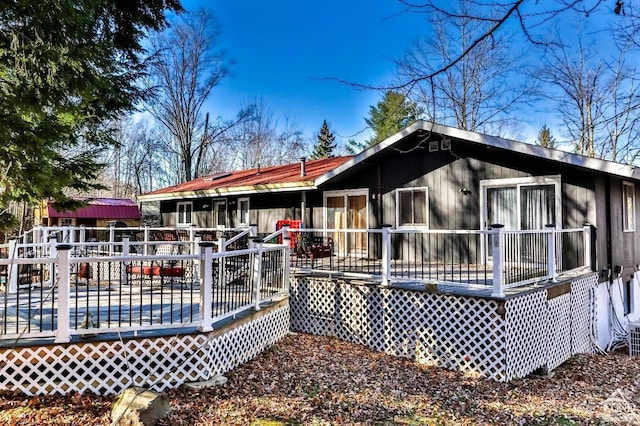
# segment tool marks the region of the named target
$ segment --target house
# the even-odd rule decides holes
[[[370,229],[389,223],[395,228],[423,228],[443,230],[468,229],[489,229],[492,224],[501,223],[508,229],[521,230],[542,229],[549,224],[559,229],[581,227],[586,223],[591,224],[595,238],[592,267],[601,273],[601,280],[616,274],[627,282],[639,261],[640,235],[637,231],[636,185],[640,184],[640,171],[631,166],[439,125],[424,121],[420,121],[355,156],[306,161],[287,165],[217,174],[148,193],[140,197],[141,202],[160,201],[163,226],[232,226],[256,223],[260,232],[272,232],[278,219],[299,219],[309,228]],[[369,246],[369,255],[375,254]]]
[[[36,225],[47,226],[73,226],[104,227],[108,226],[109,222],[120,222],[129,226],[139,226],[140,222],[141,214],[137,204],[133,201],[128,199],[106,198],[76,197],[77,200],[85,202],[86,206],[78,208],[74,211],[60,211],[56,209],[51,201],[45,201],[35,209],[34,216]]]

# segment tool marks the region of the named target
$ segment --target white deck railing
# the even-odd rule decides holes
[[[559,274],[591,267],[591,226],[568,229],[547,228],[543,230],[511,231],[496,225],[490,230],[430,230],[421,228],[397,229],[385,226],[380,229],[283,229],[277,232],[291,235],[292,265],[298,271],[320,271],[358,276],[366,276],[382,280],[383,284],[405,281],[417,281],[462,286],[490,286],[494,297],[504,297],[505,290],[541,281],[555,281]],[[277,237],[278,233],[273,233],[268,237]]]
[[[160,247],[164,242],[138,242],[133,244],[126,237],[121,243],[100,243],[52,244],[45,256],[24,257],[16,255],[34,244],[25,245],[14,242],[4,249],[13,250],[17,254],[0,260],[0,269],[5,271],[5,291],[0,293],[0,339],[43,338],[55,337],[55,342],[68,342],[74,336],[104,333],[136,332],[171,328],[196,327],[202,331],[212,330],[212,324],[251,308],[258,310],[261,304],[287,293],[289,281],[289,245],[274,245],[251,242],[249,249],[214,252],[215,242],[171,242],[164,253],[145,254],[150,246]],[[145,247],[140,252],[131,250],[141,244]],[[223,239],[217,245],[226,246]]]

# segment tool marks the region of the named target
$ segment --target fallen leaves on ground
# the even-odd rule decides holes
[[[534,376],[505,383],[471,377],[454,371],[420,365],[410,360],[371,351],[362,346],[327,337],[291,334],[253,360],[228,373],[226,385],[196,391],[185,387],[168,391],[173,411],[169,418],[162,420],[161,425],[368,425],[449,425],[518,424],[527,425],[640,424],[640,359],[620,353],[575,356],[548,376]],[[54,425],[61,424],[108,425],[110,405],[114,398],[79,395],[48,397],[28,397],[16,394],[0,394],[0,425],[27,424]]]

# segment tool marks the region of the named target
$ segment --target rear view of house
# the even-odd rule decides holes
[[[242,224],[257,224],[260,232],[272,232],[279,219],[298,219],[308,228],[353,229],[379,228],[386,223],[397,229],[412,228],[439,230],[472,229],[489,229],[492,224],[502,224],[507,230],[526,230],[543,229],[549,225],[559,229],[580,227],[587,223],[593,227],[595,239],[592,265],[603,281],[617,274],[627,281],[639,261],[636,248],[640,243],[637,230],[636,195],[640,172],[630,166],[420,121],[354,157],[338,157],[325,160],[306,161],[263,169],[254,169],[213,175],[149,193],[140,197],[140,201],[161,201],[162,225],[235,226]],[[354,239],[342,243],[357,256],[379,256],[374,246]]]

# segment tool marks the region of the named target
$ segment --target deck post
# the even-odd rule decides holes
[[[491,224],[492,234],[492,245],[493,267],[493,290],[491,296],[494,297],[504,297],[504,278],[503,274],[504,260],[504,225],[500,224]]]
[[[552,283],[557,283],[556,252],[556,246],[555,242],[557,233],[554,225],[550,224],[545,225],[548,231],[547,238],[547,252],[548,257],[547,262],[548,274]]]
[[[212,299],[213,277],[213,242],[199,242],[199,251],[202,252],[200,266],[200,274],[202,281],[200,288],[200,325],[197,329],[202,332],[207,332],[213,330],[212,325]],[[220,258],[220,265],[224,263],[222,258]]]
[[[70,341],[70,251],[72,247],[70,244],[61,244],[57,246],[58,260],[58,298],[57,323],[55,343],[66,343]]]
[[[145,225],[143,231],[143,239],[144,243],[143,247],[144,247],[143,251],[144,255],[148,255],[149,249],[149,230],[148,225]]]
[[[257,238],[258,236],[258,231],[257,233],[258,225],[256,224],[251,224],[250,227],[249,237],[252,238]]]
[[[55,259],[58,257],[57,248],[58,242],[56,237],[52,237],[48,242],[49,246],[49,256],[51,259]],[[51,283],[51,287],[55,285],[56,275],[56,268],[57,262],[53,262],[48,265],[50,279]]]
[[[7,287],[7,292],[11,294],[17,293],[18,289],[18,285],[19,265],[12,263],[10,265]],[[14,260],[19,257],[17,251],[17,245],[18,241],[15,237],[9,240],[9,249],[8,258],[11,263]]]
[[[591,254],[591,226],[588,222],[583,225],[584,253],[584,265],[589,267],[592,271],[593,270],[591,262],[592,257]]]
[[[79,242],[82,243],[86,243],[86,227],[85,225],[81,225],[80,227],[79,234]]]
[[[224,280],[226,275],[225,257],[219,257],[218,278],[218,285],[225,286],[226,284]],[[220,237],[217,244],[218,246],[218,253],[222,253],[226,252],[226,240],[224,237]]]
[[[254,307],[255,311],[260,311],[260,293],[262,281],[262,271],[263,239],[257,237],[252,240],[253,244],[256,250],[254,254],[252,267],[253,271],[253,282],[255,287],[254,296]]]
[[[122,238],[122,256],[129,256],[130,252],[130,245],[129,238],[130,237],[126,236]],[[126,262],[121,262],[120,273],[120,282],[128,284],[128,277],[126,273],[126,265],[130,262],[124,261]]]
[[[191,244],[190,250],[190,254],[200,256],[202,253],[200,247],[200,243],[202,242],[200,237],[195,237],[194,241]],[[199,257],[193,261],[193,274],[192,279],[195,281],[200,282],[200,266],[201,262]]]
[[[381,226],[382,232],[381,260],[382,262],[381,267],[382,281],[382,285],[386,286],[389,285],[390,280],[391,268],[391,244],[390,229],[392,225],[388,224],[384,224]]]
[[[195,225],[193,224],[192,223],[189,229],[189,241],[192,242],[194,241],[195,237]]]
[[[283,291],[288,291],[290,283],[290,259],[291,255],[290,242],[290,238],[288,234],[283,237],[283,242],[284,246],[283,251]]]
[[[108,250],[109,256],[113,256],[114,247],[113,244],[115,241],[115,223],[110,223],[109,226],[109,248]]]

